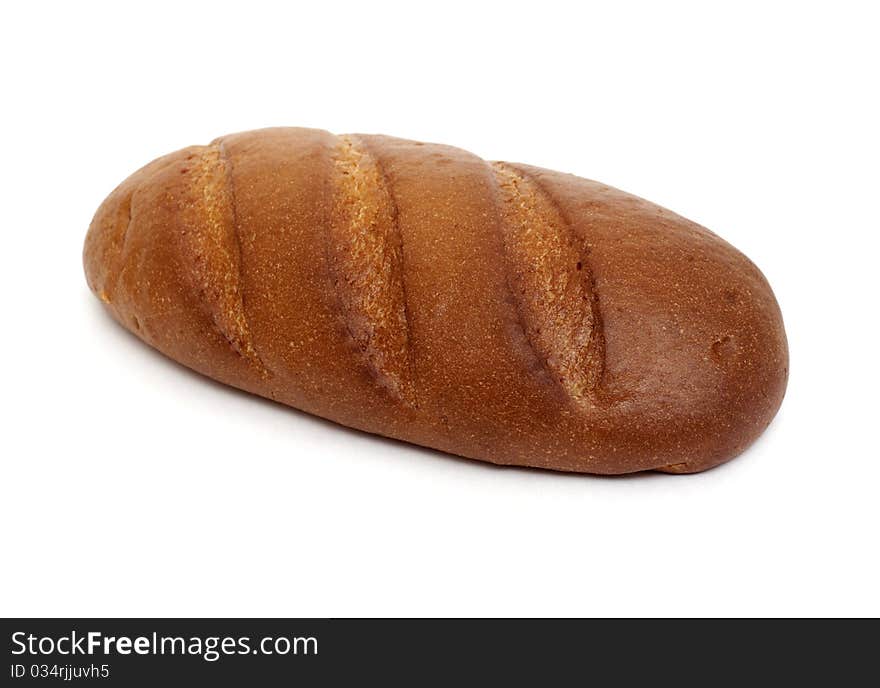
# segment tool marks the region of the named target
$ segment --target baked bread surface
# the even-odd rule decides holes
[[[89,286],[124,327],[171,358],[214,379],[351,427],[488,462],[609,475],[654,469],[683,474],[711,468],[739,454],[764,430],[781,404],[788,373],[787,346],[779,307],[763,275],[746,257],[713,233],[655,204],[595,182],[526,165],[487,162],[460,149],[381,136],[336,136],[321,130],[280,128],[234,134],[157,159],[126,179],[99,207],[85,240],[84,263]]]

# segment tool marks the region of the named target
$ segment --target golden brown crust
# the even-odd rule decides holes
[[[352,427],[486,461],[591,473],[621,473],[654,469],[680,473],[704,470],[739,454],[769,423],[781,402],[787,378],[787,349],[779,308],[762,274],[741,254],[709,231],[646,201],[588,180],[522,165],[486,162],[460,149],[377,136],[336,136],[315,129],[272,129],[234,135],[158,159],[122,183],[99,208],[86,239],[84,261],[89,285],[124,326],[174,359],[213,378]]]
[[[596,396],[604,367],[604,339],[598,303],[591,281],[588,259],[571,235],[567,222],[549,197],[523,173],[504,163],[493,163],[501,195],[501,229],[510,284],[529,341],[554,378],[575,403],[591,405]]]
[[[334,152],[332,178],[333,198],[328,229],[329,261],[334,287],[340,301],[346,327],[379,382],[393,395],[411,405],[416,404],[409,350],[409,331],[403,275],[403,252],[398,229],[396,208],[377,162],[354,136],[342,136]]]
[[[180,257],[187,264],[183,271],[192,290],[199,295],[218,330],[229,342],[233,349],[244,357],[263,377],[268,374],[257,353],[249,330],[241,292],[240,254],[234,192],[230,182],[228,166],[220,141],[201,150],[181,173],[188,174],[184,200],[180,207],[179,220]]]

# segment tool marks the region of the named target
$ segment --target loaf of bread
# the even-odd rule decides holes
[[[781,403],[788,378],[787,345],[779,307],[763,275],[745,256],[708,230],[651,203],[596,182],[521,164],[488,162],[457,148],[372,135],[336,136],[318,129],[278,128],[231,135],[157,159],[126,179],[99,207],[85,240],[84,263],[89,286],[123,326],[174,360],[219,381],[357,429],[488,462],[588,473],[616,474],[648,470],[687,473],[711,468],[741,453],[768,425]]]

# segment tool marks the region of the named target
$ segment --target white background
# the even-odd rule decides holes
[[[866,3],[602,3],[542,2],[527,3],[256,3],[5,3],[0,13],[2,88],[2,286],[3,422],[0,467],[0,615],[878,615],[878,341],[879,25]],[[300,125],[452,143],[490,159],[522,161],[598,179],[660,203],[713,229],[749,255],[765,272],[783,308],[791,350],[791,380],[782,410],[764,437],[741,458],[708,473],[691,476],[650,475],[612,479],[497,468],[359,434],[221,386],[171,363],[113,324],[85,286],[80,255],[85,231],[98,204],[128,173],[160,154],[230,132],[272,125]]]

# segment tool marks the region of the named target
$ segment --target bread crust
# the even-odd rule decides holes
[[[493,463],[602,474],[657,470],[687,474],[716,466],[742,452],[768,425],[782,402],[788,375],[788,351],[780,310],[765,277],[744,255],[709,231],[655,204],[595,182],[521,164],[489,163],[459,149],[380,136],[336,136],[321,130],[278,128],[231,135],[157,159],[125,180],[99,207],[85,240],[84,261],[88,284],[122,326],[173,359],[211,378],[354,428]]]

